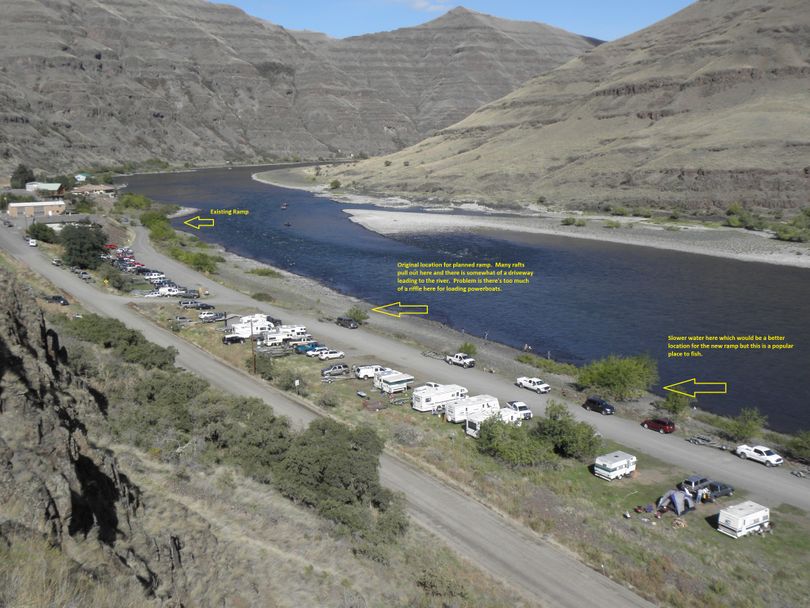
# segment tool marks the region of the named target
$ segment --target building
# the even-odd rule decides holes
[[[28,182],[25,187],[27,192],[35,193],[44,198],[56,199],[65,194],[64,186],[60,183]]]
[[[85,184],[73,188],[71,192],[74,194],[85,195],[90,195],[105,194],[110,196],[116,193],[116,187],[112,185],[96,184]]]
[[[62,200],[49,200],[51,201],[27,202],[13,202],[8,204],[7,215],[13,218],[21,217],[34,218],[40,218],[63,214],[65,211],[65,202]]]
[[[90,177],[91,177],[89,174],[85,173],[80,173],[75,175],[74,176],[74,180],[78,183],[84,183]]]

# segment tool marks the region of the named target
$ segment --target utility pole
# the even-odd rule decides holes
[[[251,334],[249,339],[251,344],[251,348],[253,361],[253,375],[256,375],[257,368],[256,351],[255,342],[253,336],[253,321],[251,318],[250,324],[251,330]]]

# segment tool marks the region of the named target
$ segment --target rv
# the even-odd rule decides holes
[[[273,329],[273,325],[265,320],[263,323],[236,323],[228,328],[229,333],[237,335],[246,338],[250,338],[268,333]]]
[[[295,340],[310,339],[311,337],[308,333],[305,326],[289,325],[279,325],[274,327],[272,331],[280,336],[283,341],[288,342]]]
[[[618,479],[629,475],[635,471],[637,459],[634,455],[621,451],[616,451],[605,455],[597,457],[593,466],[594,474],[603,479],[609,480]]]
[[[375,373],[374,378],[374,387],[387,394],[393,394],[406,391],[410,388],[414,380],[413,376],[394,370],[386,370]]]
[[[513,424],[519,427],[522,423],[522,416],[516,412],[508,408],[503,408],[499,410],[487,409],[469,415],[465,422],[465,433],[474,438],[480,437],[481,426],[484,421],[496,418],[504,423]]]
[[[412,400],[412,408],[421,412],[434,411],[439,407],[450,401],[467,398],[468,390],[464,387],[457,385],[444,385],[433,383],[429,383],[414,389]]]
[[[463,422],[471,415],[478,412],[490,409],[497,413],[500,409],[500,405],[498,399],[490,395],[479,395],[450,401],[445,404],[445,421],[457,423]]]
[[[718,517],[718,531],[734,538],[738,538],[754,532],[764,531],[770,529],[769,513],[770,509],[752,501],[746,501],[736,505],[732,505],[721,510]]]
[[[246,316],[242,316],[240,319],[240,323],[244,323],[248,324],[252,322],[257,325],[259,324],[266,325],[270,322],[271,327],[273,324],[270,320],[267,315],[258,313],[257,314]]]

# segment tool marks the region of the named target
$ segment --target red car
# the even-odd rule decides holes
[[[664,418],[657,418],[653,419],[649,419],[642,422],[642,426],[647,429],[657,431],[660,433],[673,433],[675,430],[675,424],[672,420]]]

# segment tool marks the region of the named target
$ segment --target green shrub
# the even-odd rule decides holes
[[[266,292],[254,292],[251,296],[254,300],[265,302],[274,302],[274,297],[270,294]]]
[[[35,222],[27,228],[26,233],[30,238],[47,243],[56,243],[59,239],[57,234],[52,227],[46,224]]]
[[[149,210],[154,202],[146,196],[134,193],[128,192],[121,195],[115,205],[116,208],[122,210],[128,209],[141,210]]]
[[[274,367],[273,358],[257,354],[255,356],[255,373],[263,379],[270,382],[274,376]],[[251,356],[247,357],[245,364],[248,371],[253,372],[254,364],[254,356],[252,353]]]
[[[27,183],[35,180],[34,172],[27,166],[21,163],[15,169],[11,177],[10,184],[12,189],[23,189]]]
[[[333,190],[335,189],[339,189],[341,186],[341,182],[337,179],[333,179],[330,183],[329,187]]]
[[[356,323],[361,324],[369,318],[369,316],[366,310],[360,307],[355,305],[345,312],[344,316],[349,318],[355,321]]]
[[[603,225],[604,228],[613,229],[619,228],[621,227],[621,223],[619,221],[615,220],[606,220]]]
[[[587,225],[587,223],[585,219],[581,219],[581,218],[576,220],[574,225],[577,227],[583,227]]]
[[[308,388],[306,380],[300,377],[298,373],[289,369],[285,369],[277,374],[274,379],[277,386],[283,390],[288,391],[293,391],[300,395],[305,396],[308,394]],[[296,379],[298,382],[298,386],[296,386]]]
[[[804,431],[799,433],[790,439],[785,447],[786,455],[795,459],[806,463],[810,462],[810,431]]]
[[[263,277],[274,278],[278,278],[282,277],[281,273],[271,268],[262,267],[260,268],[254,268],[247,271],[250,275],[251,274]]]
[[[650,388],[658,379],[657,363],[649,356],[645,355],[629,357],[621,357],[613,355],[593,362],[581,368],[578,377],[578,382],[583,388],[596,389],[616,399],[623,400],[637,397]]]
[[[565,226],[571,226],[576,224],[576,218],[572,217],[566,217],[562,219],[561,224]]]
[[[482,425],[476,448],[482,453],[495,457],[510,465],[517,466],[529,466],[547,462],[555,458],[548,445],[535,434],[530,431],[528,426],[524,425],[519,427],[496,420],[487,420]]]
[[[340,403],[340,401],[336,394],[330,393],[326,393],[321,396],[318,401],[318,405],[322,407],[328,408],[332,408],[337,407]]]
[[[765,221],[759,216],[746,209],[739,203],[735,203],[730,205],[726,212],[726,225],[730,227],[739,228],[744,228],[750,230],[761,230],[765,228]]]
[[[696,400],[684,395],[669,392],[664,400],[655,403],[655,407],[668,413],[673,418],[678,419],[689,413],[692,407],[696,404]]]
[[[725,429],[730,437],[737,441],[747,441],[761,434],[767,421],[767,417],[759,412],[757,408],[743,408],[738,415],[726,424]]]
[[[548,404],[544,417],[540,419],[534,430],[537,436],[542,440],[551,444],[555,452],[563,457],[584,460],[589,459],[596,455],[601,446],[601,439],[592,426],[584,422],[576,421],[573,416],[563,404],[552,401]]]
[[[611,215],[616,216],[626,216],[630,215],[630,213],[628,209],[620,206],[621,207],[615,207],[610,210]]]
[[[533,354],[526,353],[516,356],[516,361],[527,364],[549,373],[571,376],[576,378],[580,370],[573,364],[558,362],[547,358],[543,358]]]
[[[472,342],[467,341],[458,346],[457,352],[466,354],[472,357],[477,354],[477,348]]]

